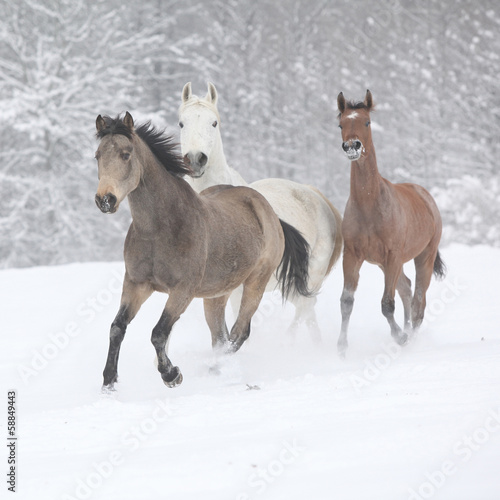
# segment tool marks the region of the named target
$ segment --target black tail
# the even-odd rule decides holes
[[[433,271],[434,274],[437,279],[444,279],[444,278],[446,274],[446,266],[441,258],[439,251],[438,251],[434,262]]]
[[[315,295],[308,289],[308,276],[310,248],[308,243],[299,231],[289,224],[280,219],[285,239],[285,250],[280,264],[277,270],[277,277],[281,290],[284,299],[288,299],[291,292],[292,295],[299,294],[308,297]]]

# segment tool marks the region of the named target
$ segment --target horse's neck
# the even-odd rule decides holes
[[[370,210],[375,205],[380,202],[380,195],[382,179],[378,170],[375,152],[372,146],[365,156],[363,156],[358,160],[351,163],[350,197],[352,201]]]
[[[197,205],[198,197],[194,191],[185,185],[185,181],[167,172],[158,162],[147,146],[143,147],[137,156],[142,169],[141,179],[137,188],[128,195],[129,204],[133,221],[140,232],[153,233],[158,230],[159,226],[183,224],[184,214],[177,208],[182,205],[192,207]]]

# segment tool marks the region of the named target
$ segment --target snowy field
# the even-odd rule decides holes
[[[173,330],[169,355],[184,374],[184,383],[176,389],[165,388],[153,363],[154,353],[149,334],[159,318],[166,297],[156,293],[143,307],[127,331],[119,364],[120,382],[113,397],[101,395],[102,372],[107,352],[109,326],[118,308],[123,263],[101,263],[2,271],[0,275],[1,321],[0,368],[3,409],[0,427],[3,440],[1,497],[35,500],[103,499],[108,500],[296,500],[398,500],[403,499],[498,500],[500,496],[500,326],[500,249],[453,245],[441,250],[449,272],[444,282],[431,282],[426,320],[420,333],[403,349],[393,343],[379,307],[383,284],[380,269],[364,264],[351,322],[347,360],[341,361],[335,353],[340,324],[341,264],[337,265],[325,285],[317,304],[324,341],[318,347],[302,332],[293,340],[285,334],[293,313],[292,306],[283,307],[273,294],[267,294],[255,319],[251,337],[238,353],[223,361],[220,375],[208,373],[214,359],[200,301],[195,300]],[[10,450],[7,446],[7,392],[17,390],[16,495],[9,496],[5,472]],[[413,280],[413,265],[406,270]],[[402,305],[396,304],[400,322]]]

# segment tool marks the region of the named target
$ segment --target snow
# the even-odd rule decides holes
[[[317,301],[324,342],[317,346],[301,330],[295,339],[287,337],[286,326],[294,314],[291,305],[283,307],[273,294],[267,294],[256,317],[251,337],[237,354],[220,362],[222,372],[216,376],[208,370],[215,364],[201,301],[195,300],[175,327],[168,354],[185,375],[183,385],[172,390],[164,386],[154,366],[154,351],[149,338],[167,297],[156,293],[143,307],[127,331],[119,363],[120,383],[112,397],[100,394],[110,324],[118,308],[123,263],[95,263],[1,271],[0,296],[3,305],[0,344],[0,378],[5,406],[8,391],[17,390],[17,499],[195,500],[300,499],[410,499],[491,500],[500,498],[500,340],[498,294],[500,248],[454,244],[441,250],[449,271],[446,280],[430,284],[426,322],[418,335],[403,349],[393,343],[380,309],[382,274],[375,266],[364,264],[351,322],[347,360],[341,361],[335,352],[340,323],[341,264],[334,269]],[[5,436],[6,417],[0,420],[1,434]],[[3,499],[8,486],[5,480],[0,488]],[[6,446],[1,461],[7,468]],[[412,265],[406,271],[412,277]]]

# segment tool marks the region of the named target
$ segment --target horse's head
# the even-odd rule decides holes
[[[342,92],[338,96],[337,102],[339,111],[339,125],[342,135],[342,148],[350,161],[358,160],[365,152],[365,147],[371,144],[370,112],[374,109],[373,101],[371,92],[368,89],[364,101],[355,103],[346,101]]]
[[[98,177],[99,181],[95,201],[100,210],[105,213],[112,213],[116,212],[122,200],[139,185],[140,177],[140,167],[136,158],[133,141],[134,131],[134,124],[132,116],[127,112],[123,120],[119,118],[113,119],[99,115],[96,120],[97,138],[101,140],[95,155],[98,165]]]
[[[203,99],[192,94],[190,81],[184,87],[182,93],[182,103],[179,110],[179,119],[181,151],[185,161],[191,168],[193,178],[199,178],[204,174],[211,157],[215,152],[216,148],[221,148],[222,143],[219,130],[220,117],[217,108],[217,92],[215,86],[209,82],[207,95]]]

